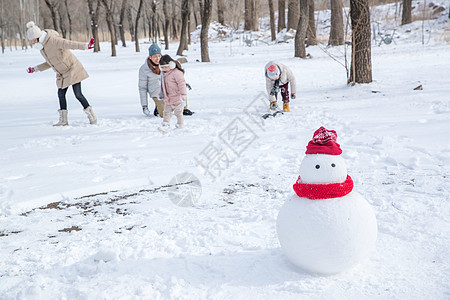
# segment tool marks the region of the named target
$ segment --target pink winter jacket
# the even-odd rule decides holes
[[[161,90],[162,96],[166,104],[172,105],[176,105],[182,102],[182,96],[187,95],[186,84],[184,77],[184,73],[176,68],[162,74],[162,78],[161,83],[162,86]]]

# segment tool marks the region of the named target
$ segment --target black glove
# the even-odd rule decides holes
[[[192,86],[191,88],[190,84],[186,83],[186,87],[190,90],[192,90]]]

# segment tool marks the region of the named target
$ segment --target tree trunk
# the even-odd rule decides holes
[[[286,29],[285,12],[285,1],[287,0],[278,0],[278,32],[282,31],[285,27]]]
[[[126,47],[126,43],[124,27],[123,24],[124,24],[125,14],[127,7],[127,0],[123,0],[122,3],[119,20],[119,28],[120,38],[122,43],[122,47]]]
[[[244,30],[246,30],[257,31],[259,26],[258,19],[258,15],[259,7],[258,9],[259,0],[245,0],[245,9],[244,26]]]
[[[412,0],[403,0],[402,18],[402,22],[401,25],[403,25],[408,24],[412,22],[411,5]]]
[[[343,13],[342,0],[331,0],[331,25],[329,38],[328,45],[336,46],[344,44],[344,36]]]
[[[224,15],[225,8],[224,4],[224,0],[217,0],[218,19],[218,21],[219,23],[224,25],[225,24]]]
[[[2,54],[4,54],[5,50],[5,44],[4,39],[5,41],[4,34],[4,26],[5,28],[4,21],[4,1],[1,1],[0,12],[0,31],[1,29],[0,36],[1,42]]]
[[[158,41],[158,27],[156,13],[151,12],[151,14],[148,14],[147,18],[148,22],[149,30],[149,41],[153,43],[157,43]],[[152,4],[153,5],[154,1]]]
[[[308,2],[309,22],[307,33],[307,45],[317,45],[316,27],[315,22],[315,9],[314,0],[309,0]]]
[[[144,19],[142,27],[144,34],[143,34],[145,38],[147,36],[147,32],[146,21],[148,22],[149,18],[148,17],[148,13],[147,9],[144,8],[145,17],[142,18]],[[149,26],[149,30],[151,30],[151,26]],[[148,34],[151,35],[151,32]]]
[[[118,30],[119,26],[118,22],[115,21],[115,16],[117,15],[115,7],[115,0],[112,0],[111,7],[112,16],[111,14],[112,25],[114,34],[114,41],[116,46],[118,45],[118,41],[120,37],[119,34]]]
[[[163,0],[163,6],[164,22],[163,30],[165,45],[165,50],[168,50],[169,48],[169,34],[170,20],[170,16],[169,16],[167,4],[168,0]]]
[[[275,21],[274,13],[273,0],[268,0],[269,8],[270,21],[271,35],[271,39],[273,42],[276,38],[276,34]]]
[[[159,39],[160,33],[160,32],[158,20],[159,19],[157,11],[157,5],[156,1],[153,1],[151,6],[152,14],[152,19],[153,35],[155,44]]]
[[[370,14],[368,0],[350,0],[350,12],[352,31],[352,58],[349,82],[358,83],[368,83],[372,82],[371,50],[371,37]]]
[[[94,52],[99,52],[100,50],[99,42],[98,23],[100,4],[100,0],[88,0],[88,6],[89,12],[91,16],[91,30],[95,41],[94,48]],[[96,7],[94,7],[94,2],[96,3]]]
[[[23,29],[21,29],[19,24],[17,24],[17,28],[19,35],[20,42],[21,44],[21,48],[22,50],[26,48],[26,45],[24,37],[22,30]],[[24,22],[20,23],[23,24],[23,23]]]
[[[299,21],[299,0],[288,0],[288,17],[287,30],[292,29],[290,28],[296,29]],[[300,0],[300,1],[301,3],[302,1]]]
[[[69,11],[68,4],[67,0],[65,0],[65,6],[67,14],[68,21],[69,25],[69,39],[72,39],[72,19]]]
[[[182,25],[181,30],[179,47],[177,51],[177,55],[181,56],[183,55],[183,51],[186,50],[187,46],[187,32],[189,8],[189,0],[182,0],[181,15],[182,13]]]
[[[195,28],[197,28],[199,24],[199,21],[197,15],[197,11],[198,11],[195,4],[197,2],[194,0],[192,2],[192,13],[194,17],[195,24]]]
[[[187,33],[188,45],[191,45],[191,34],[190,36],[191,28],[191,18],[192,4],[196,1],[192,0],[190,2],[189,0],[188,15],[188,19],[187,24],[188,22],[187,29]]]
[[[308,19],[309,15],[308,8],[308,1],[310,0],[300,0],[300,15],[299,17],[297,29],[295,37],[295,57],[306,58],[306,54],[305,41],[307,33],[308,25]]]
[[[54,3],[49,0],[45,0],[45,2],[47,5],[50,11],[52,19],[54,30],[57,31],[59,30],[57,14],[58,10],[58,4],[59,2]]]
[[[132,7],[130,4],[127,8],[127,15],[129,27],[129,31],[131,36],[131,40],[132,42],[135,41],[135,35],[134,28],[133,23],[134,25],[132,14]],[[125,0],[123,1],[128,1],[126,0]]]
[[[67,37],[67,32],[64,22],[63,17],[63,13],[61,9],[59,11],[58,9],[59,22],[60,28],[62,35],[62,36],[65,40]]]
[[[175,39],[178,37],[178,31],[177,20],[176,7],[175,2],[176,1],[172,0],[172,38]]]
[[[25,10],[23,0],[20,0],[19,5],[20,3],[20,15],[19,20],[17,25],[21,43],[22,45],[22,49],[27,49],[27,43],[25,38],[23,37],[26,36],[26,29],[24,25],[26,23],[24,14]]]
[[[259,29],[259,20],[260,8],[261,4],[260,1],[262,0],[253,0],[253,20],[253,30],[258,31]]]
[[[252,18],[253,18],[253,0],[245,0],[244,7],[245,12],[244,13],[244,30],[253,30],[253,26],[252,28],[254,22]]]
[[[138,35],[139,29],[139,21],[144,2],[144,0],[140,0],[139,2],[139,6],[137,12],[135,23],[135,46],[136,52],[140,52],[139,41],[139,33]]]
[[[202,26],[200,35],[201,51],[201,58],[202,62],[210,62],[209,54],[208,37],[208,32],[211,19],[212,4],[213,0],[203,0],[202,4],[202,0],[198,0],[201,4],[201,13]]]
[[[13,30],[14,29],[10,28],[9,33],[9,43],[10,51],[12,51],[12,42],[14,38]]]
[[[115,37],[114,24],[112,14],[113,14],[112,7],[112,2],[108,3],[108,0],[102,0],[102,2],[105,8],[106,14],[106,20],[108,29],[110,33],[111,41],[111,48],[112,54],[111,56],[115,57],[116,55],[116,50],[115,46],[116,44]]]

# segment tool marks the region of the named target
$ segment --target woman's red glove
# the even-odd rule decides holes
[[[93,49],[94,47],[94,42],[95,44],[94,38],[91,38],[91,39],[88,45],[88,49]]]

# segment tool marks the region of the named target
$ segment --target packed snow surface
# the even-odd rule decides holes
[[[146,59],[148,44],[141,44],[141,52],[136,54],[132,45],[117,48],[117,57],[111,57],[108,43],[102,43],[102,52],[73,51],[91,76],[82,83],[83,93],[90,102],[98,118],[98,126],[91,126],[72,92],[68,92],[69,126],[56,128],[58,104],[54,74],[51,70],[27,75],[25,68],[44,62],[37,50],[7,51],[0,58],[0,299],[438,299],[450,299],[450,92],[450,46],[448,42],[448,19],[435,20],[422,45],[420,21],[395,32],[395,42],[388,45],[374,43],[372,51],[373,83],[353,86],[346,85],[346,70],[336,60],[343,63],[344,47],[328,48],[323,44],[306,49],[313,59],[294,59],[293,43],[247,45],[240,39],[209,43],[211,63],[200,63],[200,44],[192,44],[187,52],[186,79],[193,89],[188,93],[188,106],[196,114],[185,118],[186,128],[164,134],[156,130],[162,119],[144,116],[140,106],[137,85],[138,68]],[[276,217],[285,200],[293,195],[292,187],[299,174],[299,165],[313,132],[321,126],[337,131],[348,171],[355,183],[354,189],[373,206],[378,222],[378,236],[375,249],[367,259],[346,272],[326,277],[308,274],[295,267],[283,254],[276,233]],[[291,112],[264,120],[258,116],[266,112],[264,65],[274,59],[289,66],[297,78],[297,99],[291,101]],[[201,197],[188,207],[173,204],[169,196],[176,174],[191,173],[201,184]],[[181,194],[193,192],[186,184],[180,184]],[[178,44],[171,44],[167,53],[174,56]]]

